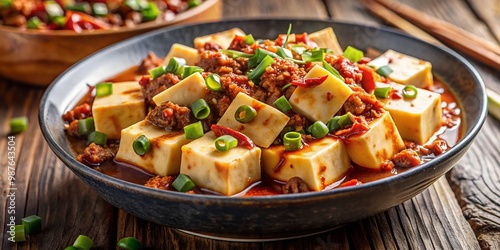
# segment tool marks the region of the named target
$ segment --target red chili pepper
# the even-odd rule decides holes
[[[144,75],[144,77],[143,75],[139,81],[139,85],[144,87],[145,86],[148,84],[151,79],[151,77],[149,76]]]
[[[304,32],[303,34],[296,34],[295,37],[297,43],[300,42],[304,43],[305,44],[309,47],[312,48],[319,47],[315,42],[311,40],[307,34],[307,33]]]
[[[215,134],[218,137],[222,135],[228,135],[232,136],[238,140],[238,146],[244,147],[250,149],[251,149],[256,146],[255,145],[252,140],[242,133],[227,127],[215,124],[213,124],[212,126],[211,124],[211,129]]]
[[[319,85],[323,83],[328,77],[328,75],[325,75],[325,76],[309,78],[308,79],[296,80],[292,81],[291,84],[296,86],[305,87],[314,87]]]
[[[163,110],[163,114],[164,118],[168,118],[173,116],[174,114],[173,109],[171,108],[167,108]]]
[[[67,20],[65,25],[65,29],[73,30],[74,31],[78,33],[85,29],[85,30],[94,29],[108,29],[109,25],[104,22],[97,19],[87,14],[86,14],[79,12],[67,11],[66,14],[66,18]]]
[[[366,92],[371,93],[375,90],[376,86],[375,79],[375,71],[370,67],[364,64],[358,64],[358,68],[360,69],[362,73],[362,77],[361,82],[362,86],[365,90]]]
[[[391,100],[392,99],[401,99],[403,98],[402,94],[398,91],[394,89],[392,89],[389,96]]]
[[[356,179],[352,179],[350,180],[345,182],[340,185],[340,187],[354,186],[362,184],[362,182]]]

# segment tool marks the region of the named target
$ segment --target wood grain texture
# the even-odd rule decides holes
[[[500,1],[496,0],[466,0],[472,8],[480,20],[481,20],[485,23],[496,38],[497,42],[500,42]]]

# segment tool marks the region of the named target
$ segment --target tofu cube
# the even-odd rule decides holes
[[[307,146],[297,151],[286,151],[282,145],[274,146],[262,150],[262,166],[263,172],[273,179],[285,182],[294,177],[299,177],[306,182],[310,190],[314,190],[319,191],[324,189],[328,186],[342,179],[351,165],[346,149],[342,141],[330,137],[326,137],[322,139],[311,143]]]
[[[261,169],[260,165],[261,151],[260,147],[254,147],[250,149],[239,147],[233,148],[225,152],[218,151],[215,147],[215,143],[216,135],[212,132],[208,132],[204,136],[189,143],[182,147],[182,159],[180,172],[189,176],[199,188],[203,188],[228,196],[239,193],[254,183],[261,179]]]
[[[187,46],[182,44],[174,43],[171,47],[169,52],[165,58],[164,60],[164,64],[167,65],[172,57],[183,58],[186,60],[186,64],[189,65],[194,65],[198,62],[200,58],[200,54],[199,54],[197,49]]]
[[[167,101],[183,106],[190,107],[196,100],[205,98],[209,94],[209,90],[206,86],[205,81],[202,75],[198,71],[169,88],[161,92],[153,97],[153,100],[158,106]]]
[[[350,158],[353,162],[362,167],[373,169],[380,169],[383,162],[392,158],[397,153],[406,147],[389,113],[385,112],[382,116],[370,122],[369,126],[370,128],[366,133],[359,135],[349,137],[343,140]]]
[[[218,122],[219,125],[225,126],[240,132],[246,135],[258,146],[266,148],[270,146],[286,125],[290,118],[277,109],[259,101],[241,92],[237,94],[237,95]],[[257,111],[255,118],[251,121],[246,123],[241,123],[235,119],[235,114],[238,108],[243,105],[249,105]]]
[[[100,97],[96,97],[92,106],[92,111],[95,123],[95,129],[100,132],[105,133],[109,139],[120,139],[121,130],[144,119],[146,115],[146,109],[144,100],[140,86],[137,82],[123,82],[119,83],[113,83],[112,87],[113,91],[111,95]]]
[[[181,147],[191,141],[191,140],[185,138],[184,132],[170,132],[152,125],[144,120],[122,130],[119,149],[115,158],[117,161],[127,163],[138,167],[149,173],[162,176],[178,174],[180,170],[181,158]],[[133,143],[140,135],[145,135],[150,141],[150,150],[145,154],[143,156],[137,155],[133,149]]]
[[[343,53],[341,46],[340,46],[333,28],[329,27],[309,34],[309,38],[313,41],[321,48],[328,48],[332,50],[335,55],[342,55]]]
[[[378,99],[385,103],[385,109],[389,112],[395,123],[402,138],[406,140],[415,142],[419,144],[425,144],[441,126],[442,120],[441,95],[424,89],[417,88],[418,92],[416,98],[412,99],[405,98],[399,99]],[[398,91],[401,92],[405,85],[390,83],[390,85],[383,83],[377,83],[377,87],[385,87],[389,86]]]
[[[352,90],[346,84],[330,73],[320,65],[315,65],[308,73],[305,77],[305,79],[317,77],[321,77],[326,75],[329,77],[321,84],[314,87],[297,87],[290,97],[289,101],[294,111],[298,113],[302,114],[312,121],[321,121],[326,124],[330,118],[334,116],[343,105],[344,103],[352,93]]]
[[[246,34],[241,29],[237,28],[233,28],[233,29],[228,30],[195,38],[194,41],[194,45],[196,49],[201,48],[208,42],[213,42],[218,45],[223,49],[227,49],[236,35],[241,36],[245,36]]]
[[[431,63],[414,57],[397,52],[393,50],[389,50],[384,53],[367,64],[376,69],[377,69],[385,65],[387,65],[394,71],[387,76],[389,80],[406,85],[414,85],[415,87],[424,88],[431,86],[433,82],[432,68]]]

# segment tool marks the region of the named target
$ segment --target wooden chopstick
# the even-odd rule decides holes
[[[455,49],[495,69],[500,70],[500,46],[490,42],[485,41],[473,34],[444,21],[438,19],[428,15],[408,6],[398,2],[390,0],[364,0],[363,2],[370,11],[390,24],[426,41],[433,43],[436,41],[421,33],[428,33],[450,47]],[[411,25],[412,22],[415,26]]]

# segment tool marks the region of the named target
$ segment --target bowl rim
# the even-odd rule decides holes
[[[206,0],[200,5],[177,14],[175,16],[172,20],[164,21],[152,21],[139,24],[131,28],[123,27],[117,27],[106,30],[84,30],[80,33],[69,30],[28,30],[10,26],[0,25],[0,32],[2,31],[11,33],[27,35],[49,36],[60,37],[87,36],[96,36],[112,34],[119,34],[133,32],[140,32],[160,28],[162,27],[176,24],[188,19],[201,13],[223,0]]]
[[[140,193],[147,193],[148,197],[158,199],[166,199],[174,201],[205,202],[222,202],[226,204],[237,205],[253,203],[260,206],[270,204],[295,204],[308,202],[316,200],[322,200],[328,196],[345,195],[354,192],[361,192],[366,189],[370,189],[375,186],[388,185],[399,180],[405,179],[424,171],[431,169],[434,165],[444,161],[451,156],[456,155],[468,148],[469,144],[479,132],[485,121],[487,114],[486,87],[478,71],[461,55],[447,47],[431,44],[394,28],[383,26],[378,27],[372,25],[340,20],[309,18],[292,19],[288,18],[251,18],[226,19],[211,22],[187,24],[164,28],[148,32],[122,41],[100,50],[94,53],[68,68],[65,72],[57,77],[47,88],[42,97],[39,108],[39,125],[49,146],[58,157],[70,169],[93,179],[99,179],[107,185],[118,187],[129,192]],[[316,191],[294,194],[282,194],[278,195],[241,197],[212,195],[188,194],[180,192],[156,189],[133,183],[110,176],[89,167],[77,161],[75,156],[69,154],[57,144],[44,121],[48,100],[51,90],[57,86],[61,78],[67,73],[77,68],[80,64],[104,51],[113,50],[128,46],[140,40],[160,34],[193,26],[213,25],[220,23],[242,23],[256,21],[320,22],[330,25],[346,25],[356,27],[377,29],[395,35],[418,41],[453,57],[467,68],[472,78],[479,86],[481,98],[478,117],[475,123],[471,125],[469,132],[464,134],[456,144],[449,150],[430,161],[398,174],[358,185],[322,191]]]

